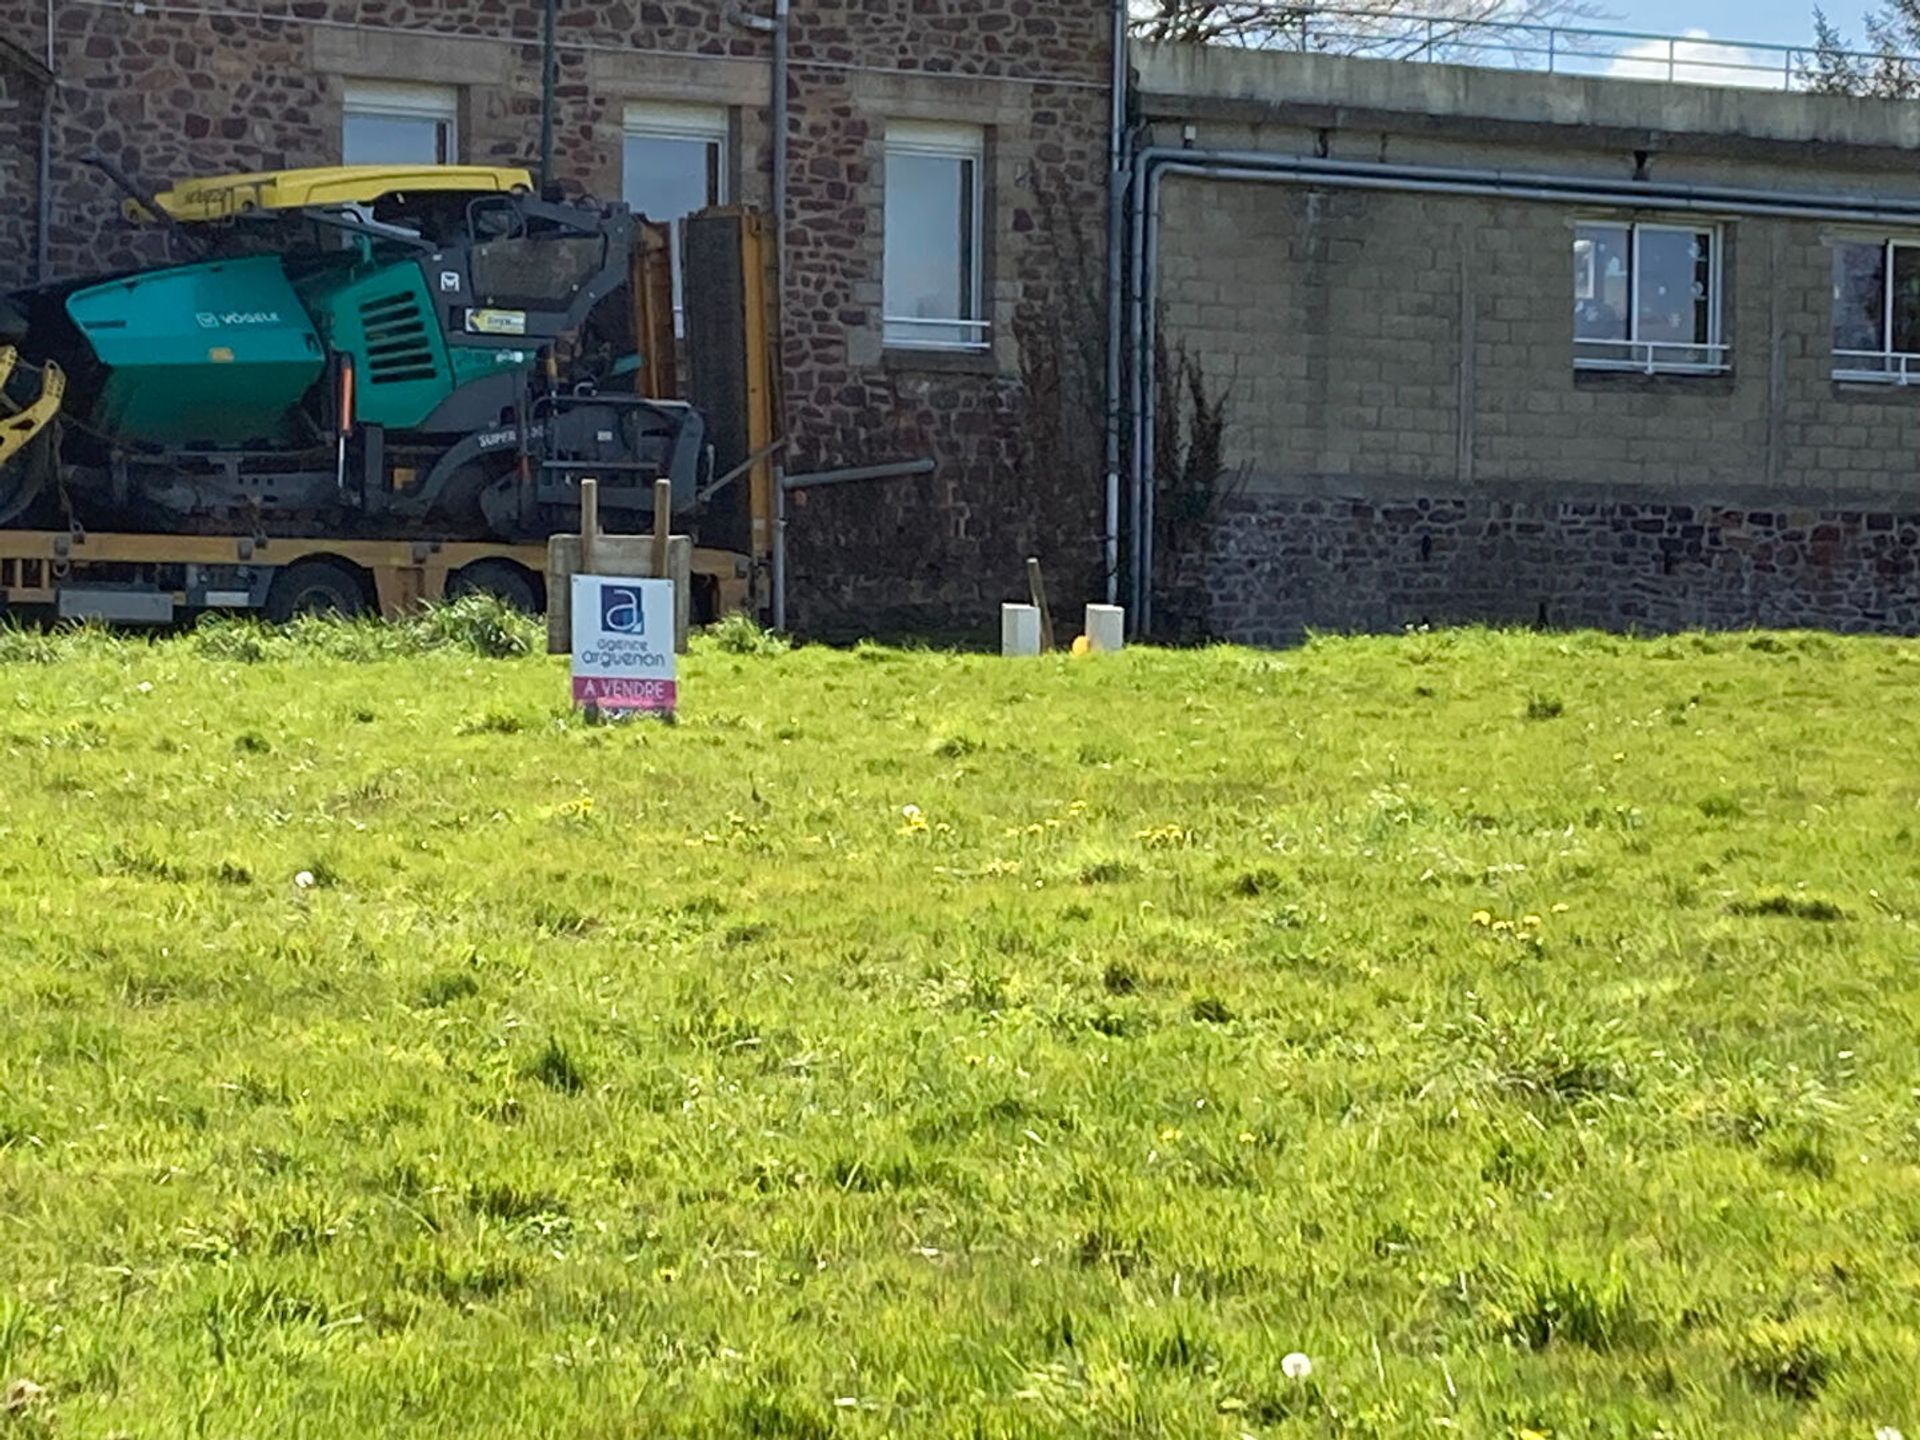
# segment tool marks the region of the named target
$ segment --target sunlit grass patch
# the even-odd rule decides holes
[[[533,623],[466,602],[404,625],[214,621],[173,637],[0,630],[0,1348],[0,1433],[829,1436],[1770,1436],[1920,1432],[1912,1396],[1920,769],[1906,759],[1920,645],[1788,635],[1621,637],[1458,631],[1315,641],[1283,656],[1220,649],[1022,662],[884,647],[800,648],[738,621],[695,640],[677,727],[583,724]]]

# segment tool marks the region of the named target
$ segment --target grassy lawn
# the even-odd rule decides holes
[[[707,641],[685,667],[680,724],[591,727],[567,715],[561,664],[366,630],[213,630],[166,640],[0,636],[0,1381],[16,1384],[0,1436],[1217,1436],[1727,1437],[1920,1435],[1920,715],[1920,644],[1786,635],[1649,640],[1469,633],[1040,662],[870,649],[739,654]]]

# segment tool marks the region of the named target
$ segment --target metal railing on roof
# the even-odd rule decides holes
[[[1895,74],[1920,84],[1920,57],[1713,38],[1700,33],[1677,35],[1496,20],[1461,20],[1405,9],[1314,9],[1287,20],[1257,42],[1258,48],[1449,63],[1550,73],[1740,86],[1783,91],[1820,90],[1821,76],[1840,69],[1867,78]]]

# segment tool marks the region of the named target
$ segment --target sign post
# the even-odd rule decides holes
[[[576,574],[571,582],[572,694],[575,705],[590,712],[613,713],[645,712],[671,714],[677,706],[673,581]]]

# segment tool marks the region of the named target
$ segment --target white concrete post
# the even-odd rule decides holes
[[[1086,606],[1084,632],[1087,637],[1089,650],[1095,654],[1117,652],[1124,647],[1125,613],[1123,607],[1101,604],[1090,604]]]
[[[1006,603],[1002,605],[1001,621],[1002,653],[1008,657],[1026,657],[1039,655],[1041,647],[1040,611],[1035,605]]]

